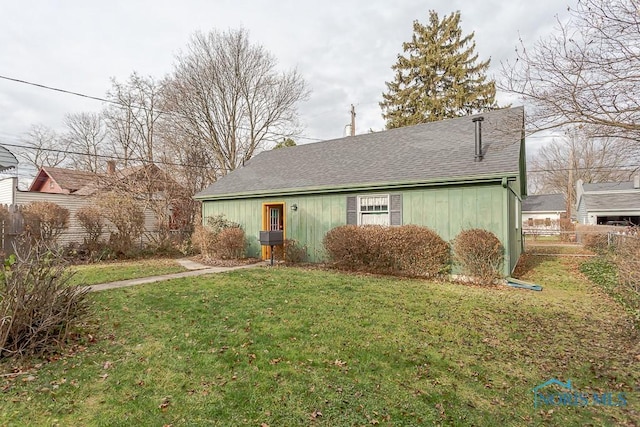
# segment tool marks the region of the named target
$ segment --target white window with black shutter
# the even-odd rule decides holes
[[[381,225],[385,226],[394,225],[402,225],[402,194],[366,194],[368,195],[352,196],[347,197],[347,224],[358,225]]]

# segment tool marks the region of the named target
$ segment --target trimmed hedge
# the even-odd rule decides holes
[[[293,239],[285,239],[283,245],[274,247],[274,255],[275,259],[291,264],[297,264],[306,262],[308,257],[307,251],[307,247],[300,245],[298,241]]]
[[[223,229],[217,234],[214,251],[220,259],[239,259],[244,258],[245,253],[246,241],[245,234],[242,228],[232,227]]]
[[[25,234],[38,241],[43,241],[49,243],[55,243],[60,235],[69,225],[69,210],[53,202],[39,201],[35,201],[25,205],[22,211],[24,220],[25,230]]]
[[[387,274],[399,274],[417,276],[437,277],[447,273],[450,265],[450,249],[448,244],[434,231],[426,227],[411,225],[396,227],[346,225],[334,228],[327,233],[322,241],[329,258],[337,268]]]
[[[468,276],[476,283],[489,285],[494,283],[496,279],[502,278],[502,267],[504,260],[504,249],[500,241],[493,232],[482,229],[470,229],[461,231],[452,242],[453,258],[455,263],[461,267],[462,273]]]
[[[228,220],[222,215],[217,215],[207,219],[207,226],[196,225],[191,238],[192,243],[195,249],[208,258],[229,259],[239,259],[244,258],[246,247],[246,236],[239,224]]]

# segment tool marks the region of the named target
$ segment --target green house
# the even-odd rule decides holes
[[[526,193],[526,175],[523,107],[517,107],[379,132],[262,152],[238,169],[225,176],[194,197],[202,202],[203,221],[220,214],[242,226],[249,240],[248,256],[268,258],[268,251],[259,244],[260,230],[283,230],[285,238],[295,240],[306,247],[310,261],[324,261],[323,237],[331,228],[347,224],[418,225],[430,227],[446,240],[451,240],[463,229],[480,228],[493,232],[505,246],[504,275],[511,273],[522,250],[521,217],[521,202]]]

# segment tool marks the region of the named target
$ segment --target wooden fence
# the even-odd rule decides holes
[[[0,220],[0,225],[1,233],[0,237],[1,241],[1,250],[6,254],[13,253],[16,241],[24,231],[24,218],[22,214],[22,206],[14,205],[0,205],[0,209],[4,208],[8,213],[8,215]]]

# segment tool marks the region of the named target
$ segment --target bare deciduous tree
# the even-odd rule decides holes
[[[26,149],[18,151],[17,155],[30,164],[38,168],[43,167],[53,167],[62,166],[68,158],[66,152],[68,148],[66,142],[53,130],[43,125],[33,125],[30,129],[21,139]]]
[[[628,166],[637,164],[637,159],[633,158],[629,148],[624,139],[592,137],[581,130],[575,129],[567,132],[565,138],[554,141],[542,147],[530,163],[530,175],[534,177],[534,181],[538,186],[537,190],[541,193],[563,193],[575,205],[575,183],[579,178],[588,183],[599,182],[625,181],[629,179],[636,170]]]
[[[160,155],[160,162],[165,170],[187,191],[189,195],[193,195],[202,190],[216,180],[217,175],[216,160],[211,151],[206,149],[202,141],[180,132],[172,131],[172,127],[163,122],[161,131],[163,143]]]
[[[541,130],[573,124],[582,124],[596,128],[600,135],[616,136],[640,142],[640,3],[636,0],[578,0],[577,6],[570,10],[570,20],[566,23],[559,23],[556,33],[535,43],[531,49],[526,49],[523,42],[516,50],[517,61],[504,63],[502,69],[503,78],[499,85],[500,89],[515,93],[532,102],[535,108],[528,114],[534,129]]]
[[[296,104],[307,97],[307,92],[303,79],[296,71],[278,72],[276,59],[260,45],[250,43],[247,30],[239,29],[221,33],[214,31],[207,34],[195,33],[186,51],[177,57],[175,69],[166,86],[166,103],[163,109],[173,113],[168,115],[173,131],[182,134],[180,138],[174,139],[176,152],[180,151],[186,141],[193,145],[186,148],[200,154],[210,163],[206,166],[218,175],[225,175],[252,157],[264,141],[275,133],[289,135],[295,134],[297,119]],[[179,157],[191,157],[190,152]]]
[[[121,83],[112,78],[112,88],[107,94],[107,98],[113,102],[103,113],[106,120],[115,153],[123,159],[124,166],[128,166],[131,161],[136,159],[150,162],[154,162],[154,147],[156,143],[156,126],[162,115],[160,109],[161,85],[150,77],[145,78],[133,72],[126,83]]]
[[[65,124],[68,130],[65,137],[69,151],[71,151],[70,157],[73,163],[75,169],[88,171],[96,173],[102,169],[102,164],[100,157],[103,152],[105,139],[106,135],[101,116],[96,113],[84,113],[68,114],[65,118]]]

